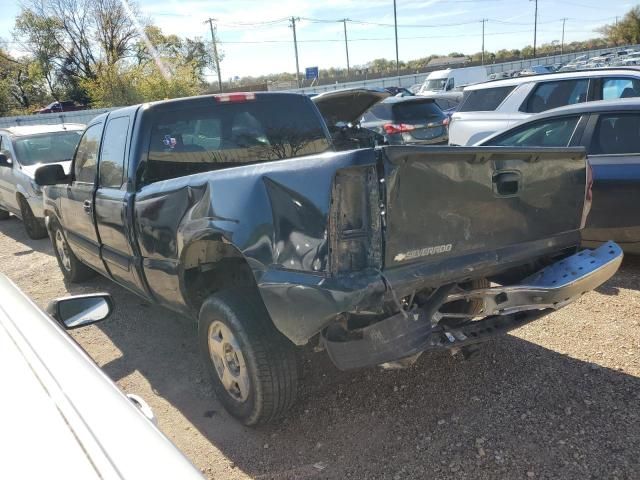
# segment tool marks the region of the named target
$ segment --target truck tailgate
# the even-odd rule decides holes
[[[385,147],[381,149],[386,189],[384,241],[384,267],[389,268],[419,262],[438,261],[448,257],[494,251],[513,245],[542,240],[581,229],[587,179],[585,151],[581,148],[569,149],[519,149],[488,147],[415,147]]]

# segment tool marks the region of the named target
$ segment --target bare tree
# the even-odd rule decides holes
[[[57,70],[67,75],[94,80],[101,65],[113,65],[128,55],[132,50],[140,35],[136,27],[139,15],[138,9],[135,3],[129,2],[126,9],[121,0],[26,0],[21,13],[17,19],[14,34],[44,65],[48,61],[47,71]],[[53,88],[53,76],[48,79]]]

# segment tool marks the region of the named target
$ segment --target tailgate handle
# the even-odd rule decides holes
[[[521,178],[520,172],[514,171],[505,171],[501,172],[494,173],[493,180],[494,192],[500,196],[513,196],[518,194],[520,188]]]

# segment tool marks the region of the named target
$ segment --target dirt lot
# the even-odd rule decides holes
[[[563,310],[488,344],[468,362],[443,354],[424,355],[414,367],[403,371],[382,371],[376,368],[346,373],[335,370],[324,353],[303,352],[304,376],[298,404],[283,424],[252,429],[240,426],[224,412],[214,396],[197,358],[195,328],[189,321],[147,303],[99,276],[81,287],[64,284],[48,240],[28,240],[18,219],[0,222],[0,268],[42,307],[50,298],[67,294],[106,290],[113,294],[118,308],[108,322],[73,332],[74,337],[124,391],[142,395],[152,407],[165,434],[210,478],[358,478],[561,478],[565,479],[640,478],[640,259],[627,259],[621,271],[606,285]]]

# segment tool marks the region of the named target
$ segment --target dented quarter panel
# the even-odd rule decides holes
[[[348,292],[368,283],[361,280],[344,284],[328,280],[326,273],[329,255],[327,234],[331,187],[336,170],[355,165],[375,164],[375,153],[371,148],[343,153],[332,153],[238,167],[168,180],[143,187],[136,197],[134,218],[146,277],[154,295],[162,303],[175,309],[188,311],[180,286],[182,259],[185,248],[198,239],[212,239],[233,245],[248,261],[266,305],[276,325],[283,331],[289,331],[290,327],[279,323],[304,324],[310,317],[323,318],[316,323],[326,322],[325,313],[335,315],[354,302]],[[317,332],[318,327],[310,320],[308,331]],[[293,297],[307,297],[305,301],[292,301]],[[354,296],[356,302],[362,294]]]

